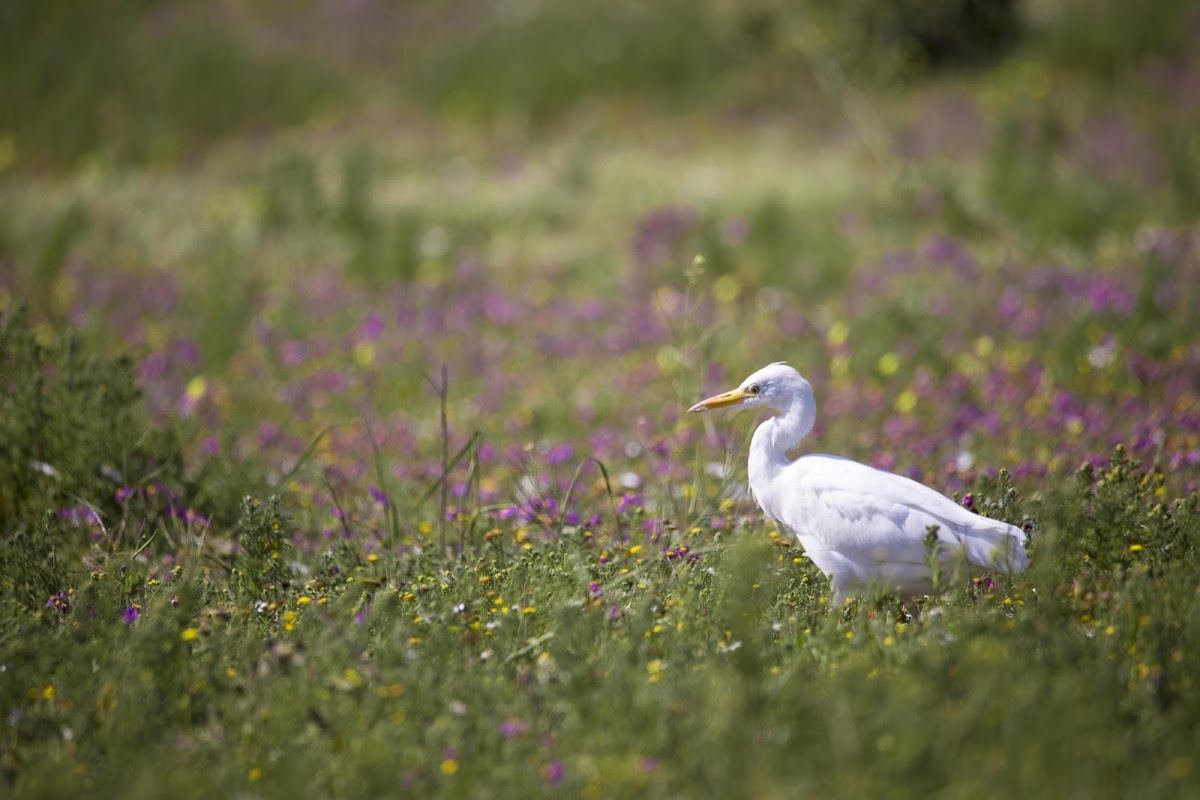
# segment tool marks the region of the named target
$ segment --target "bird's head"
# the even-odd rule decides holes
[[[810,409],[814,406],[812,386],[795,369],[783,362],[776,362],[760,369],[750,375],[735,389],[707,398],[692,406],[688,411],[697,412],[723,408],[746,408],[767,409],[775,413],[785,413],[798,403]]]

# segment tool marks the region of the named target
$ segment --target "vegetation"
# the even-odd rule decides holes
[[[1200,533],[1200,169],[1195,20],[1181,2],[1130,11],[1115,3],[809,3],[603,4],[299,4],[282,14],[251,4],[6,4],[0,35],[0,375],[0,781],[11,796],[522,796],[564,792],[585,796],[1181,796],[1200,790],[1200,602],[1195,579]],[[779,358],[796,365],[816,386],[819,422],[811,444],[917,477],[980,511],[1032,529],[1032,568],[1022,577],[941,578],[938,594],[912,602],[880,593],[831,609],[828,584],[793,541],[771,529],[744,490],[749,420],[687,417],[690,403]]]

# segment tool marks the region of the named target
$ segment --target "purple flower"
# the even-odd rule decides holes
[[[369,493],[374,502],[381,507],[386,507],[389,505],[387,495],[378,487],[372,484],[369,488]]]
[[[589,593],[594,597],[598,597],[603,595],[603,590],[601,584],[598,582],[594,581],[589,584]]]
[[[264,448],[272,446],[278,443],[281,437],[281,431],[278,425],[269,420],[265,420],[260,423],[258,432],[259,446]]]
[[[498,730],[501,736],[505,738],[511,738],[526,733],[530,728],[530,724],[522,720],[511,719],[501,723]]]
[[[565,777],[565,766],[561,760],[556,759],[548,763],[543,769],[543,777],[546,783],[553,785],[557,785],[563,781]]]
[[[185,524],[190,526],[205,527],[209,526],[209,520],[199,513],[191,509],[183,511],[182,518]]]
[[[574,454],[573,448],[569,445],[564,443],[560,443],[550,447],[546,454],[546,460],[549,465],[560,465],[570,460]]]
[[[283,342],[280,346],[280,357],[284,364],[290,366],[297,366],[304,361],[306,349],[304,343],[299,341],[290,340]]]
[[[137,620],[141,615],[139,608],[131,605],[124,609],[121,616],[122,621],[127,625],[131,624]]]
[[[66,592],[57,592],[48,599],[46,606],[55,610],[61,614],[65,614],[69,612],[71,607],[69,597]]]
[[[115,492],[114,499],[120,505],[124,505],[134,494],[136,490],[132,487],[126,486],[122,486]]]
[[[631,492],[626,492],[617,502],[616,506],[618,513],[623,513],[632,508],[638,508],[642,506],[643,500],[642,495]]]
[[[963,496],[961,503],[963,507],[971,511],[975,506],[974,497],[972,493],[968,493]]]
[[[383,318],[379,314],[372,312],[364,320],[360,326],[358,332],[358,337],[360,341],[374,341],[381,337],[385,328],[385,323]]]
[[[100,527],[102,523],[96,512],[86,505],[79,505],[61,509],[58,514],[60,519],[72,525],[79,526],[83,526]]]

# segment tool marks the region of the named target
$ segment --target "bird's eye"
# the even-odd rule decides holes
[[[751,395],[758,395],[760,391],[760,386],[757,384],[752,384],[748,390]]]

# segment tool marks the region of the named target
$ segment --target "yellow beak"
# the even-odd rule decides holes
[[[745,389],[739,388],[710,397],[695,404],[688,410],[691,412],[700,412],[735,405],[752,396]]]

